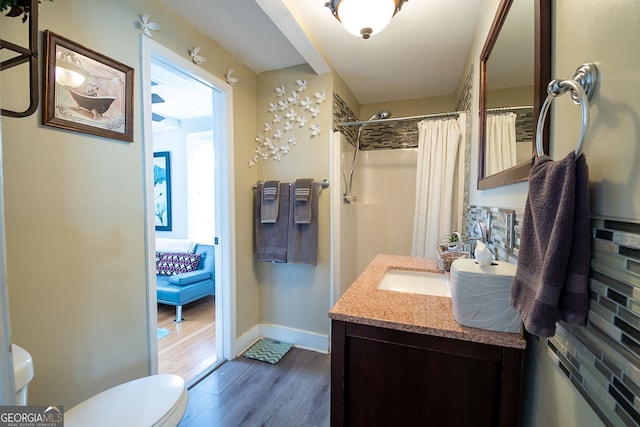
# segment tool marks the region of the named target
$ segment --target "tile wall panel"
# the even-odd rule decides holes
[[[640,426],[640,222],[624,221],[595,216],[592,220],[592,254],[589,284],[591,296],[587,326],[582,327],[559,323],[555,337],[547,339],[531,337],[547,348],[547,354],[592,407],[607,426]],[[474,206],[468,206],[465,213],[466,219],[465,239],[475,238],[476,221],[488,222],[487,218],[491,217],[491,231],[490,244],[498,259],[516,263],[520,239],[520,224],[524,210],[516,209],[515,244],[513,248],[505,247],[506,235],[502,215],[504,209]]]

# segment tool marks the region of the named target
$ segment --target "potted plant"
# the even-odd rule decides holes
[[[22,16],[22,22],[26,22],[28,18],[31,11],[31,0],[0,0],[0,12],[9,17],[17,17]],[[41,0],[37,1],[41,4]],[[4,12],[8,10],[7,14]],[[54,0],[47,0],[52,1]]]

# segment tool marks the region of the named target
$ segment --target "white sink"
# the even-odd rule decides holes
[[[378,287],[378,289],[391,291],[411,293],[438,296],[451,297],[447,276],[443,274],[439,273],[390,269],[385,274]]]

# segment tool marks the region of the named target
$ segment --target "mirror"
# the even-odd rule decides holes
[[[547,94],[546,89],[551,77],[551,0],[501,0],[480,57],[480,105],[478,189],[487,189],[527,180],[535,151],[535,128],[541,106]],[[548,153],[549,128],[545,126],[543,137],[544,151]]]

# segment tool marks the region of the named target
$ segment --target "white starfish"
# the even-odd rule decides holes
[[[140,29],[142,29],[145,36],[150,37],[148,38],[153,38],[151,31],[157,31],[161,29],[161,28],[160,24],[152,22],[149,22],[149,16],[151,15],[146,14],[141,16],[141,20],[139,21]]]
[[[299,79],[301,80],[296,80],[296,84],[298,85],[297,91],[300,92],[304,91],[307,87],[307,81],[303,79]]]
[[[319,124],[312,124],[310,127],[311,132],[311,136],[313,137],[317,136],[321,133],[321,129]]]
[[[202,48],[201,46],[196,46],[191,50],[190,54],[193,62],[197,65],[199,65],[207,61],[205,57],[199,55],[199,53]]]
[[[294,91],[291,91],[291,96],[287,98],[290,104],[297,104],[299,97],[298,92]]]
[[[323,89],[321,92],[317,92],[315,93],[316,103],[319,104],[325,102],[326,98],[326,93]]]
[[[232,85],[232,86],[236,84],[239,80],[238,78],[232,77],[232,73],[236,70],[232,69],[229,69],[225,75],[225,78],[228,84]]]

